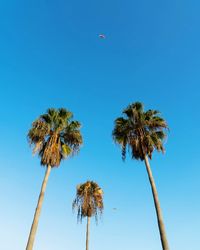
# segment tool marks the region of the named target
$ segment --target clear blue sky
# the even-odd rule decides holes
[[[166,146],[166,155],[155,154],[151,163],[159,194],[171,250],[198,250],[200,245],[199,231],[200,225],[200,208],[199,193],[200,189],[199,146],[200,136],[199,129],[200,117],[199,113],[200,103],[200,30],[199,0],[171,0],[167,1],[129,0],[125,1],[113,0],[80,1],[48,0],[2,0],[0,4],[0,100],[1,104],[0,115],[1,138],[0,143],[0,222],[0,244],[2,250],[21,250],[25,248],[44,173],[37,157],[33,157],[26,138],[27,132],[33,120],[43,113],[50,107],[65,107],[74,113],[74,118],[81,121],[84,144],[79,155],[62,163],[60,168],[52,171],[48,184],[35,243],[35,250],[80,250],[85,248],[85,220],[81,226],[76,224],[76,215],[71,212],[71,204],[75,194],[76,185],[89,179],[97,181],[104,190],[105,212],[98,226],[92,223],[90,249],[101,250],[160,250],[161,248],[151,192],[145,168],[143,163],[128,159],[124,164],[121,160],[120,150],[112,141],[111,135],[113,121],[130,102],[142,101],[146,108],[159,109],[171,128]],[[106,39],[102,40],[98,38],[98,33],[106,33]]]

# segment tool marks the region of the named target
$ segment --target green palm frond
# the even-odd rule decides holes
[[[72,121],[63,131],[62,136],[64,143],[71,147],[72,148],[72,152],[73,154],[78,152],[80,149],[80,145],[82,145],[82,137],[80,133],[80,129],[81,125],[78,121]]]
[[[68,145],[64,144],[62,146],[62,156],[65,158],[71,154],[72,150]]]
[[[38,119],[32,123],[32,128],[29,130],[28,135],[29,142],[30,144],[34,144],[44,140],[45,137],[49,134],[50,128],[48,124],[43,121],[39,119]]]
[[[56,120],[58,114],[58,110],[54,108],[50,108],[47,110],[47,114],[54,120]]]
[[[73,114],[69,111],[63,108],[59,108],[61,109],[58,109],[59,115],[61,118],[65,120],[69,120],[73,118]]]
[[[143,113],[143,109],[144,107],[142,103],[140,102],[136,102],[131,104],[127,107],[127,108],[123,110],[123,113],[127,115],[128,117],[132,117],[134,114],[137,115]]]

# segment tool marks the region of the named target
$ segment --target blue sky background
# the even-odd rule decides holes
[[[157,250],[161,249],[154,207],[150,188],[145,168],[143,163],[128,159],[124,164],[121,160],[120,149],[112,143],[111,133],[114,120],[129,103],[139,100],[143,102],[146,108],[159,109],[170,126],[170,131],[166,146],[166,155],[155,154],[151,163],[158,190],[165,221],[168,238],[172,250],[198,250],[200,243],[199,233],[200,221],[200,207],[199,194],[200,188],[199,147],[200,135],[199,130],[200,76],[199,72],[200,56],[199,1],[195,0],[188,1],[184,0],[154,1],[142,0],[138,1],[100,0],[93,1],[33,0],[28,1],[16,0],[2,0],[0,4],[0,100],[1,104],[0,115],[1,138],[0,143],[0,195],[1,199],[0,214],[0,238],[2,250],[21,250],[25,248],[45,169],[39,165],[39,159],[33,156],[27,142],[26,136],[33,120],[43,113],[50,107],[65,107],[74,113],[74,118],[81,121],[84,144],[79,155],[62,163],[59,169],[54,169],[50,175],[34,248],[38,250],[78,250],[85,248],[85,221],[79,226],[76,222],[76,215],[71,212],[71,203],[74,198],[76,185],[89,179],[97,181],[104,190],[105,211],[102,219],[97,227],[92,221],[90,248],[98,250],[133,250]],[[106,33],[106,39],[102,40],[98,38],[98,33]]]

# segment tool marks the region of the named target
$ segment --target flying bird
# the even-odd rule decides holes
[[[107,37],[103,34],[99,34],[99,38],[104,39]]]

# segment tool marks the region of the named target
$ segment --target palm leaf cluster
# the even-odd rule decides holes
[[[127,148],[129,149],[133,158],[137,159],[144,160],[144,156],[147,155],[151,160],[154,149],[164,152],[163,140],[166,136],[165,131],[168,127],[165,120],[160,117],[160,112],[156,110],[149,110],[145,112],[144,109],[143,104],[139,102],[134,102],[136,103],[131,104],[125,109],[123,111],[123,116],[116,119],[114,128],[113,133],[113,138],[115,142],[121,145],[122,151],[122,155],[123,161],[126,157]]]
[[[72,113],[63,108],[57,109],[52,108],[47,110],[47,113],[43,114],[36,120],[32,123],[32,127],[29,131],[28,135],[29,143],[34,146],[33,153],[38,152],[41,159],[41,165],[51,165],[51,167],[59,166],[60,162],[62,159],[79,151],[80,146],[82,143],[82,137],[80,132],[80,128],[81,124],[77,121],[72,121],[73,116]]]
[[[78,211],[77,218],[81,223],[84,217],[90,217],[95,216],[96,221],[98,221],[98,215],[101,215],[103,211],[103,193],[102,189],[98,186],[98,184],[92,181],[87,181],[86,183],[82,184],[81,184],[77,186],[76,197],[73,203],[73,209],[77,208]]]

